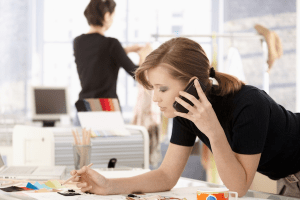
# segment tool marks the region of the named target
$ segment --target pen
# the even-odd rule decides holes
[[[67,183],[71,180],[76,177],[77,174],[74,175],[68,179],[63,183],[61,184],[63,185]],[[91,167],[93,164],[94,163],[90,163],[87,167]]]

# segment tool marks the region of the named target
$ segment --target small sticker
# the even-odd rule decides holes
[[[208,200],[217,200],[215,196],[211,195],[210,195],[205,199]]]

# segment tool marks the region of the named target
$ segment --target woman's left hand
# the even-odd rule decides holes
[[[179,94],[184,97],[191,101],[194,105],[195,106],[192,106],[185,101],[178,97],[174,99],[189,111],[188,113],[174,112],[176,115],[187,119],[193,122],[201,132],[205,134],[208,138],[212,138],[216,136],[213,135],[218,132],[222,128],[214,111],[211,104],[208,100],[199,83],[197,79],[194,80],[195,86],[199,97],[199,101],[192,95],[183,91],[180,91]]]

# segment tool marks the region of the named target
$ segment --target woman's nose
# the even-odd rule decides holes
[[[155,102],[159,102],[160,100],[159,95],[155,92],[153,92],[153,101]]]

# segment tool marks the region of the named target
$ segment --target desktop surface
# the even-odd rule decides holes
[[[191,200],[196,199],[197,190],[209,190],[213,188],[225,188],[225,185],[219,185],[210,183],[203,181],[186,178],[181,177],[176,185],[172,190],[163,192],[151,193],[146,193],[147,196],[151,196],[156,195],[172,197],[181,198],[186,198],[187,200]],[[125,200],[127,194],[117,195],[112,195],[104,196],[89,194],[83,194],[78,196],[68,197],[63,196],[55,192],[37,193],[31,192],[31,195],[29,196],[24,192],[4,192],[0,189],[0,199],[13,199],[13,198],[30,200],[35,199],[82,199],[80,200],[89,199],[99,199],[106,200],[104,199],[111,200],[115,199],[118,200]],[[248,200],[270,199],[283,200],[300,200],[297,198],[287,197],[279,195],[271,194],[262,192],[252,191],[250,189],[244,197],[237,199]],[[67,185],[67,188],[71,188],[78,192],[79,192],[78,188],[76,187],[76,183],[71,183]],[[25,185],[27,181],[20,181],[19,186]]]

